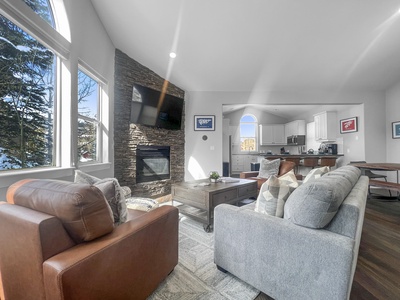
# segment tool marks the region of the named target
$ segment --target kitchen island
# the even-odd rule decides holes
[[[345,155],[342,154],[328,154],[330,153],[322,154],[310,154],[306,153],[302,154],[273,154],[259,153],[260,158],[264,158],[270,160],[276,159],[280,159],[294,162],[296,166],[295,167],[295,173],[303,176],[307,174],[310,170],[310,168],[320,167],[327,166],[331,168],[336,166],[337,159]]]
[[[298,158],[302,159],[307,158],[320,158],[318,159],[325,158],[334,158],[338,159],[340,157],[344,156],[344,154],[306,154],[308,153],[302,154],[275,154],[259,153],[258,155],[270,160],[273,159],[282,158],[280,159],[291,158]]]
[[[255,167],[259,164],[262,159],[265,158],[271,160],[279,158],[292,161],[296,163],[296,171],[299,171],[301,169],[312,167],[307,164],[308,162],[313,160],[313,158],[318,161],[317,166],[321,161],[322,158],[325,161],[331,159],[335,159],[335,162],[343,156],[343,154],[309,154],[305,153],[299,154],[269,154],[265,152],[254,152],[252,153],[247,153],[233,154],[231,162],[231,170],[230,174],[238,174],[244,171],[255,171]],[[306,165],[304,165],[304,158],[308,158],[306,161]]]

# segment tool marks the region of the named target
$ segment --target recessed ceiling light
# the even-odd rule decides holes
[[[176,57],[176,53],[174,52],[172,52],[169,54],[170,58],[175,58]]]

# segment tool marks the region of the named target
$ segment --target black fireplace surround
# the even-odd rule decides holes
[[[139,145],[137,146],[136,161],[136,182],[139,183],[155,181],[160,180],[170,179],[170,146]]]

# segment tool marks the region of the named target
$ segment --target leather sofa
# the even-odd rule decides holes
[[[171,206],[162,206],[149,212],[128,209],[128,220],[118,226],[114,224],[112,212],[102,192],[96,187],[86,184],[81,184],[52,180],[29,180],[16,183],[7,190],[7,202],[0,201],[0,280],[0,298],[4,300],[23,299],[65,299],[146,299],[178,264],[178,210]]]
[[[259,173],[259,171],[247,171],[245,172],[241,172],[240,174],[240,178],[246,179],[255,180],[257,181],[257,185],[258,191],[259,191],[263,183],[267,181],[267,178],[263,178],[257,177]],[[289,161],[281,160],[279,167],[278,177],[279,177],[287,173],[295,168],[296,164],[293,162]]]

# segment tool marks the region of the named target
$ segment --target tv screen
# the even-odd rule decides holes
[[[133,87],[131,110],[131,123],[140,124],[160,128],[175,130],[181,129],[181,124],[184,101],[182,98],[177,97],[167,94],[162,95],[162,92],[136,84]]]

